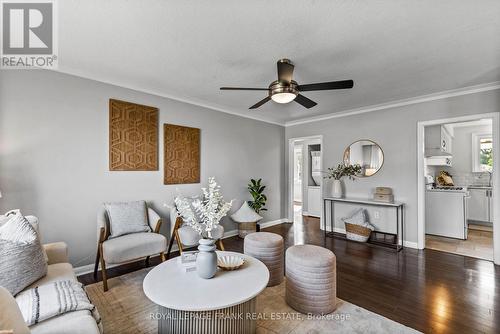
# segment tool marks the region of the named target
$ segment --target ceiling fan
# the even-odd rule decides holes
[[[293,63],[288,59],[280,59],[277,63],[278,80],[272,82],[268,88],[255,88],[233,87],[221,87],[220,90],[239,90],[262,91],[268,91],[268,96],[250,107],[249,109],[255,109],[261,106],[271,100],[282,104],[294,101],[309,109],[309,108],[314,107],[317,103],[302,95],[299,93],[306,91],[332,90],[337,89],[348,89],[352,88],[354,84],[353,80],[347,80],[308,84],[300,85],[295,81],[292,78],[294,67]]]

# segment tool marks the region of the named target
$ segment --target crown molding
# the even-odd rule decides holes
[[[118,84],[102,78],[94,78],[74,70],[58,70],[51,69],[50,71],[82,78],[127,89],[160,97],[225,113],[240,117],[263,122],[275,125],[287,127],[326,120],[335,118],[344,117],[376,111],[415,104],[443,99],[493,90],[500,89],[500,81],[477,85],[434,93],[400,100],[396,100],[380,104],[366,106],[358,108],[345,110],[317,116],[308,117],[282,123],[283,122],[272,121],[261,117],[250,115],[245,115],[228,109],[219,105],[212,104],[189,97],[178,97],[173,95],[124,84]]]
[[[476,93],[500,89],[500,81],[494,82],[445,91],[399,100],[395,100],[390,102],[341,111],[337,112],[290,121],[285,123],[286,128],[287,127],[314,122],[316,122],[336,118],[349,116],[398,107],[432,101]]]
[[[190,97],[179,97],[172,95],[142,88],[131,85],[118,84],[105,79],[91,77],[74,70],[49,69],[48,71],[50,71],[73,76],[119,87],[131,90],[172,100],[209,109],[237,116],[280,126],[285,126],[285,124],[256,116],[241,114],[225,108],[221,106],[207,103]]]

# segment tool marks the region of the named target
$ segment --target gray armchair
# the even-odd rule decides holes
[[[104,206],[100,207],[97,217],[98,241],[97,252],[93,278],[97,280],[97,274],[99,263],[101,267],[104,292],[108,290],[106,268],[106,264],[119,264],[143,258],[146,258],[146,265],[148,265],[150,256],[159,254],[162,262],[165,260],[166,243],[167,243],[165,236],[161,235],[159,231],[162,224],[162,218],[152,209],[147,207],[147,219],[152,232],[141,232],[122,235],[114,238],[110,238],[110,224],[108,214]]]

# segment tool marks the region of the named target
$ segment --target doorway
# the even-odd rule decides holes
[[[289,139],[288,162],[288,187],[289,191],[288,206],[288,220],[302,224],[304,221],[303,216],[313,217],[321,219],[322,207],[322,159],[321,155],[322,147],[322,136],[313,136],[309,137],[305,137]]]
[[[498,114],[483,114],[418,123],[418,245],[421,250],[425,248],[494,261],[498,264],[500,247],[499,239],[500,235],[497,214],[499,206],[494,199],[498,196],[499,179],[497,175],[498,137]]]
[[[293,153],[293,221],[295,222],[302,221],[303,197],[303,143],[299,141],[295,143]]]

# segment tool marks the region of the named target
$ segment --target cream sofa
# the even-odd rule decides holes
[[[94,319],[88,310],[83,310],[71,312],[52,318],[32,326],[28,328],[24,322],[21,313],[13,296],[5,289],[0,287],[0,331],[5,330],[14,329],[14,334],[22,334],[26,333],[39,334],[98,334],[99,330]],[[67,245],[63,242],[56,242],[58,243],[45,244],[44,248],[47,254],[48,260],[48,270],[47,275],[32,284],[27,289],[59,280],[77,280],[72,266],[68,260],[68,254]]]

